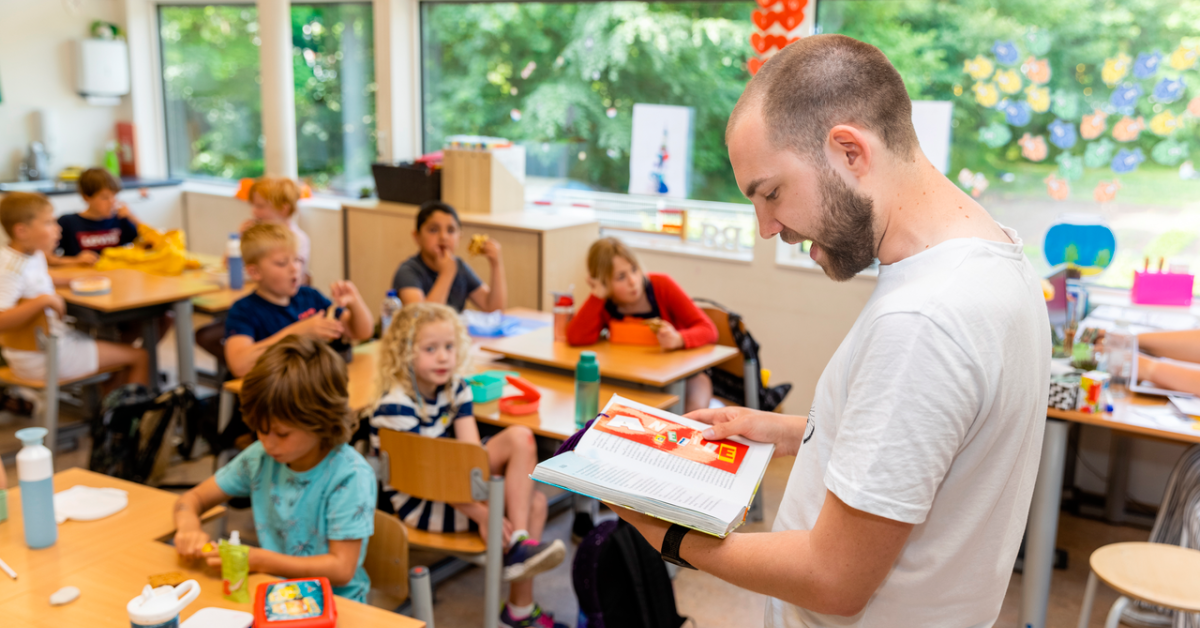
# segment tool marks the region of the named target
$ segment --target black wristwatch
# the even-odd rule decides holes
[[[681,567],[695,570],[697,569],[679,556],[679,551],[683,538],[691,529],[677,524],[672,524],[664,536],[661,549],[662,558],[666,561]]]

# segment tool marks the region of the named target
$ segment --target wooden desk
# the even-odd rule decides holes
[[[179,382],[195,386],[197,382],[195,369],[192,297],[219,290],[217,283],[193,276],[170,277],[158,276],[131,269],[118,269],[102,271],[76,266],[65,266],[51,269],[50,274],[54,279],[66,279],[83,276],[106,276],[112,281],[112,290],[109,294],[96,296],[82,296],[74,294],[69,287],[60,287],[57,291],[68,304],[68,312],[83,322],[98,326],[106,326],[131,321],[140,321],[143,327],[143,337],[150,363],[151,387],[156,390],[158,372],[156,348],[159,340],[156,319],[170,309],[174,311],[179,373]]]
[[[55,491],[79,484],[117,487],[129,492],[129,507],[113,516],[94,522],[67,522],[59,527],[59,540],[53,547],[31,551],[24,545],[18,489],[8,493],[10,518],[0,525],[0,555],[20,576],[14,581],[0,573],[0,603],[6,624],[40,627],[85,626],[124,628],[130,625],[125,608],[128,601],[140,593],[149,575],[180,570],[199,582],[202,594],[181,613],[184,621],[199,609],[214,606],[250,612],[251,604],[234,604],[224,599],[219,571],[181,560],[170,545],[155,540],[173,533],[172,512],[177,495],[74,468],[55,475]],[[338,597],[339,624],[349,626],[397,626],[401,628],[422,628],[423,622]],[[73,603],[56,608],[48,604],[49,595],[65,585],[81,588],[81,596]],[[255,574],[248,579],[252,591],[259,583],[275,580],[271,575]],[[205,516],[217,515],[224,509],[216,509]]]

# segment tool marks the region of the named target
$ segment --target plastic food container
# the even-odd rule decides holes
[[[640,319],[622,320],[624,321],[613,320],[609,322],[609,342],[616,344],[622,344],[655,346],[659,344],[657,336],[647,323]]]
[[[465,378],[471,387],[474,403],[486,403],[500,399],[507,382],[507,376],[518,376],[519,373],[499,371],[487,371]]]

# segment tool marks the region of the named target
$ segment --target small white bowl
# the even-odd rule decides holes
[[[71,280],[70,287],[73,293],[82,296],[95,296],[109,294],[112,289],[112,282],[108,277],[100,276],[91,276],[87,277],[82,277]]]

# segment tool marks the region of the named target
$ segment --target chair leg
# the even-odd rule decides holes
[[[235,395],[227,390],[221,385],[219,401],[218,430],[218,434],[223,434],[233,416]]]
[[[500,608],[501,573],[503,565],[503,554],[504,480],[503,476],[492,476],[489,485],[488,509],[489,507],[488,534],[485,570],[485,593],[484,628],[497,628]]]
[[[759,387],[759,368],[757,360],[751,358],[744,361],[744,375],[745,407],[756,410],[760,410]]]
[[[426,628],[434,628],[434,618],[432,608],[431,578],[429,569],[423,566],[415,566],[409,571],[410,593],[410,599],[412,603],[412,609],[414,618],[425,623]]]
[[[45,335],[44,342],[46,360],[45,393],[45,427],[49,431],[45,443],[52,453],[57,453],[57,439],[59,412],[59,376],[57,344],[57,338],[53,333]]]
[[[1126,607],[1131,603],[1131,599],[1125,596],[1120,596],[1111,608],[1106,620],[1105,628],[1118,628],[1121,616]]]
[[[1083,602],[1077,626],[1080,628],[1087,628],[1090,621],[1090,615],[1093,607],[1094,599],[1098,583],[1098,578],[1095,573],[1089,569],[1089,575],[1085,590]]]

